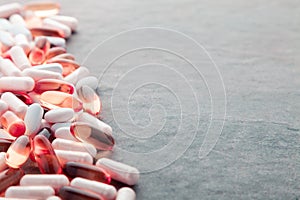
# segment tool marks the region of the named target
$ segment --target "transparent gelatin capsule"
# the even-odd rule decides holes
[[[35,85],[34,91],[39,94],[40,94],[46,91],[57,91],[66,93],[71,94],[75,93],[74,92],[74,86],[65,81],[61,80],[53,79],[44,79],[37,81]]]
[[[60,58],[55,58],[48,60],[47,63],[58,63],[62,65],[63,67],[63,76],[67,76],[68,75],[80,67],[80,65],[76,62],[72,60]]]
[[[42,64],[45,59],[45,55],[44,51],[40,49],[35,47],[35,48],[32,49],[29,54],[28,58],[31,64],[33,65],[37,65]]]
[[[5,170],[1,172],[0,173],[0,193],[4,192],[8,187],[18,184],[21,178],[24,174],[23,170],[21,169],[14,169],[10,168]]]
[[[58,194],[63,200],[71,200],[75,199],[82,200],[104,200],[100,196],[94,193],[90,192],[86,190],[82,190],[78,188],[67,186],[65,186],[61,188]]]
[[[26,126],[23,120],[21,119],[16,115],[12,112],[10,111],[6,111],[0,118],[1,125],[13,136],[16,137],[20,136],[24,134],[26,130]]]
[[[23,8],[26,11],[31,11],[33,12],[35,16],[42,17],[42,18],[52,16],[58,14],[60,10],[60,4],[55,2],[49,1],[44,1],[46,2],[40,1],[35,1],[27,3],[26,3]]]
[[[64,38],[64,33],[61,31],[53,28],[39,27],[32,27],[31,26],[30,31],[33,37],[42,36],[61,37]]]
[[[81,99],[83,103],[83,110],[95,116],[97,116],[101,111],[102,105],[101,101],[99,97],[93,89],[88,86],[85,85],[78,89],[77,88],[77,93],[79,98]]]
[[[46,58],[48,60],[56,56],[61,54],[66,53],[66,49],[62,47],[53,47],[47,51]]]
[[[80,141],[89,143],[93,145],[98,149],[103,150],[112,150],[115,143],[115,142],[112,136],[102,131],[97,127],[92,124],[88,123],[80,122],[76,122],[71,125],[70,130],[73,135]]]

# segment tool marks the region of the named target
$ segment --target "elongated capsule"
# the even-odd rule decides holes
[[[61,123],[56,123],[51,126],[51,131],[55,132],[57,130],[60,128],[61,128],[65,127],[69,129],[71,125],[71,122],[65,122]]]
[[[85,85],[78,89],[77,92],[79,99],[81,99],[83,103],[83,107],[84,111],[85,111],[95,116],[96,116],[101,112],[102,104],[100,99],[93,89],[88,86]]]
[[[0,6],[0,18],[7,18],[11,16],[12,14],[19,13],[21,12],[22,6],[18,3],[9,3],[11,4],[7,4]]]
[[[20,186],[50,186],[56,190],[57,192],[61,187],[69,185],[69,181],[67,177],[65,175],[51,174],[41,174],[43,175],[37,174],[28,174],[24,176],[23,176],[21,180],[20,181]]]
[[[0,37],[1,51],[4,52],[5,52],[11,48],[15,43],[14,39],[11,34],[5,31],[1,30],[0,31]]]
[[[74,137],[75,136],[80,141],[89,143],[93,145],[98,149],[103,150],[112,150],[113,147],[115,142],[112,136],[102,131],[92,124],[80,122],[76,122],[71,125],[70,130]]]
[[[6,153],[4,152],[0,152],[0,172],[4,171],[7,167],[8,169],[8,167],[5,161],[5,157]]]
[[[7,103],[2,100],[0,100],[0,116],[8,110],[8,106]]]
[[[65,186],[61,188],[59,192],[59,196],[64,200],[78,199],[83,200],[103,200],[100,196],[94,193],[84,190],[83,190],[76,188],[68,186]]]
[[[41,172],[41,173],[46,174],[60,174],[62,171],[60,164],[55,152],[52,147],[50,142],[49,141],[45,136],[41,135],[38,135],[34,138],[33,143],[33,151],[35,158],[36,161]]]
[[[36,37],[35,40],[35,46],[44,52],[45,54],[46,55],[49,50],[51,45],[50,43],[45,36],[38,36],[40,37]]]
[[[57,150],[75,151],[85,152],[89,153],[92,157],[95,157],[97,153],[97,152],[96,148],[92,145],[87,143],[77,142],[69,140],[57,138],[52,143],[52,147]]]
[[[32,48],[29,54],[28,58],[31,64],[34,65],[38,65],[43,63],[45,59],[45,53],[40,49],[36,47]]]
[[[58,37],[45,36],[52,46],[60,47],[64,47],[65,49],[66,45],[66,40],[64,38]]]
[[[71,33],[71,29],[67,26],[66,25],[59,22],[51,19],[49,18],[45,18],[43,21],[43,26],[53,28],[60,30],[64,33],[64,38],[66,38],[70,37]]]
[[[134,191],[130,188],[128,187],[124,187],[120,189],[119,188],[117,195],[116,200],[134,200],[136,199],[136,195]]]
[[[55,130],[55,137],[58,138],[68,140],[77,142],[78,140],[74,137],[70,131],[70,127],[60,127],[62,128],[57,128],[59,129]]]
[[[51,196],[46,199],[47,200],[61,200],[61,198],[57,196]]]
[[[52,64],[47,64],[37,65],[31,68],[38,70],[45,70],[54,72],[62,74],[63,69],[61,65],[57,63],[50,63]]]
[[[33,37],[42,36],[46,36],[59,37],[63,37],[64,35],[65,34],[61,31],[56,29],[45,27],[32,27],[31,26],[30,31]]]
[[[23,120],[21,119],[16,115],[12,112],[10,111],[6,111],[0,118],[1,125],[9,132],[9,134],[15,137],[18,137],[24,134],[26,130],[26,126]]]
[[[56,123],[65,122],[70,120],[74,118],[74,114],[75,114],[73,109],[69,108],[57,108],[59,109],[54,109],[47,112],[44,117],[46,121],[48,121],[50,123]]]
[[[43,118],[44,111],[40,105],[36,103],[33,104],[29,106],[25,115],[24,120],[26,127],[26,132],[25,134],[33,138],[38,132],[40,130],[42,118]]]
[[[14,36],[19,35],[17,34],[21,34],[25,35],[28,40],[28,41],[32,41],[32,37],[31,33],[27,27],[20,25],[16,24],[12,24],[12,26],[8,31]]]
[[[22,16],[18,14],[14,14],[9,17],[9,21],[13,24],[17,24],[19,25],[26,26],[26,24]]]
[[[74,55],[69,53],[62,53],[64,54],[60,54],[52,58],[55,59],[64,59],[73,60],[74,61],[75,59]]]
[[[6,31],[10,29],[12,25],[8,20],[4,18],[0,18],[0,28],[1,30],[5,30]]]
[[[1,172],[0,173],[0,193],[4,192],[7,188],[11,186],[16,185],[18,184],[21,178],[24,174],[24,173],[22,169],[14,169],[10,168],[5,170]]]
[[[66,49],[62,47],[53,47],[47,51],[46,58],[48,60],[56,56],[61,54],[66,53]]]
[[[74,92],[74,86],[67,82],[62,80],[52,79],[43,79],[36,82],[34,90],[35,92],[40,94],[46,91],[57,91],[66,93],[71,94],[75,93]]]
[[[1,99],[2,100],[8,104],[9,109],[19,116],[21,118],[23,118],[24,117],[28,107],[27,105],[12,93],[10,92],[6,92],[2,94]],[[1,77],[0,79],[0,85],[1,83]]]
[[[80,68],[80,64],[75,61],[67,59],[57,58],[52,58],[47,61],[47,63],[58,63],[62,65],[63,67],[63,76],[67,76],[68,75],[77,69]]]
[[[68,162],[75,161],[73,162],[78,162],[82,163],[91,164],[93,163],[93,159],[91,155],[89,153],[76,151],[71,151],[59,150],[55,150],[55,152],[59,161],[61,165],[62,166],[63,166]]]
[[[54,189],[52,187],[48,186],[12,186],[8,188],[5,193],[5,197],[12,198],[21,198],[19,199],[26,198],[31,198],[36,199],[43,200],[50,196],[53,196],[55,193]]]
[[[22,47],[18,46],[13,46],[10,50],[10,55],[12,59],[15,64],[20,70],[24,70],[24,69],[32,67]]]
[[[28,77],[1,77],[0,80],[0,91],[26,91],[28,92],[33,90],[34,86],[34,81],[32,78]]]
[[[98,86],[98,79],[96,77],[92,76],[89,76],[85,77],[77,81],[76,86],[76,90],[80,89],[81,87],[86,85],[87,86],[88,86],[94,90],[96,90]]]
[[[35,14],[34,15],[42,18],[47,17],[58,14],[60,9],[60,7],[59,3],[49,1],[43,2],[37,1],[33,1],[35,2],[30,2],[25,4],[23,8],[26,11],[31,11]]]
[[[114,200],[116,196],[117,192],[114,186],[113,186],[96,181],[94,181],[82,178],[76,178],[72,180],[70,185],[74,187],[80,188],[86,190],[91,191],[99,195],[105,199],[110,200]]]
[[[44,70],[40,70],[32,68],[29,68],[24,70],[23,69],[22,73],[24,76],[28,76],[32,78],[33,79],[35,80],[33,81],[38,81],[42,79],[62,79],[62,75],[60,73]]]
[[[7,152],[7,151],[12,143],[13,141],[8,139],[0,138],[0,152]]]
[[[30,96],[25,92],[14,91],[14,95],[27,105],[31,105],[33,102]]]
[[[11,167],[14,168],[18,168],[26,162],[29,157],[29,155],[31,151],[31,144],[30,140],[28,136],[23,135],[23,136],[18,137],[11,145],[8,150],[6,154],[6,164]]]
[[[17,36],[16,34],[14,38],[15,40],[15,44],[23,48],[23,50],[27,56],[30,51],[30,45],[28,40],[26,36],[22,34],[17,34]]]
[[[111,178],[129,185],[134,185],[138,182],[139,176],[139,171],[135,168],[130,166],[123,163],[118,162],[107,158],[101,158],[96,162],[96,166],[98,166],[102,168],[106,171],[111,175]]]
[[[85,67],[81,67],[77,69],[64,78],[64,80],[75,85],[79,80],[89,75],[89,70]]]
[[[6,59],[2,59],[0,62],[0,69],[2,73],[6,76],[12,76],[17,77],[15,76],[19,77],[22,76],[21,70],[14,65],[15,64],[10,61],[12,60]]]
[[[55,16],[48,17],[51,19],[59,22],[66,25],[67,26],[73,31],[76,31],[77,29],[78,24],[78,20],[76,18],[69,16],[57,15],[53,15]]]

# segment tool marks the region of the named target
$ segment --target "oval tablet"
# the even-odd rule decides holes
[[[44,117],[47,122],[52,123],[60,123],[65,122],[71,120],[74,116],[74,110],[70,108],[57,108],[59,109],[54,109],[47,112]]]

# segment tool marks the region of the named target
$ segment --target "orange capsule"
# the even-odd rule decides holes
[[[38,65],[43,63],[45,59],[45,55],[44,51],[38,48],[33,48],[30,52],[28,58],[31,64],[34,65]]]
[[[53,48],[49,49],[46,55],[46,59],[48,60],[58,55],[66,53],[66,49],[62,47],[51,47]]]
[[[47,63],[58,63],[62,65],[63,67],[63,76],[66,76],[81,66],[76,62],[72,60],[66,59],[56,58],[54,59],[55,58],[48,60]]]
[[[33,37],[40,36],[47,36],[60,37],[64,37],[64,33],[61,31],[56,29],[43,27],[34,27],[30,28],[31,33]]]
[[[33,1],[35,2],[30,2],[25,4],[23,9],[26,11],[31,11],[37,16],[42,18],[52,16],[58,14],[60,9],[60,4],[55,2],[49,1],[44,1],[46,2],[40,1]]]
[[[26,130],[26,126],[23,120],[18,117],[17,115],[10,111],[6,111],[1,117],[0,120],[1,124],[12,136],[16,137],[20,136],[24,134]]]
[[[11,144],[11,145],[8,150],[5,157],[7,165],[13,168],[18,168],[24,164],[27,160],[29,157],[31,150],[31,142],[28,136],[24,135],[23,135],[19,137]]]
[[[74,86],[65,81],[56,79],[44,79],[37,81],[35,85],[34,91],[39,94],[40,94],[47,91],[58,91],[70,94],[73,94],[74,92]]]

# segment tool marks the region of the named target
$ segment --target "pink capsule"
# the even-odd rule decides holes
[[[15,66],[13,62],[11,60],[7,59],[1,59],[0,62],[0,71],[6,76],[14,76],[14,77],[18,76],[18,77],[22,76],[21,70]]]
[[[16,137],[18,137],[24,134],[26,130],[26,127],[24,121],[22,120],[16,115],[12,112],[10,111],[6,111],[0,118],[1,125],[13,136]]]
[[[33,37],[41,36],[45,36],[60,37],[64,37],[64,33],[61,31],[56,29],[43,27],[31,27],[30,30]]]
[[[73,55],[69,53],[62,53],[64,54],[60,54],[52,58],[55,59],[64,59],[73,60],[74,62],[75,58],[74,55]]]
[[[47,63],[58,63],[62,65],[63,67],[63,76],[67,76],[68,75],[77,69],[80,68],[80,65],[76,62],[72,60],[59,58],[54,58],[49,60],[48,59]]]
[[[32,11],[34,14],[35,15],[39,17],[47,17],[55,15],[59,13],[60,8],[60,4],[55,2],[48,1],[44,2],[38,1],[33,1],[35,2],[30,2],[25,4],[23,9],[26,11]]]
[[[84,163],[92,165],[93,163],[93,159],[91,155],[89,153],[77,151],[72,151],[58,150],[54,150],[59,161],[61,166],[65,166],[66,163],[74,161],[72,162],[75,162]]]
[[[53,47],[47,51],[46,58],[48,60],[56,56],[61,54],[66,53],[66,49],[62,47]]]
[[[11,16],[12,14],[19,13],[21,12],[22,6],[18,3],[9,3],[11,4],[7,4],[0,6],[0,18],[7,18]]]
[[[31,98],[27,93],[23,92],[14,92],[15,96],[17,97],[27,105],[31,105],[33,102]]]
[[[12,59],[15,64],[20,70],[24,70],[24,69],[32,67],[22,47],[18,46],[15,46],[10,49],[10,55]]]
[[[99,97],[95,92],[93,89],[88,86],[85,85],[83,86],[77,90],[78,97],[82,100],[83,104],[83,107],[84,111],[85,111],[95,116],[96,116],[101,112],[102,104]]]
[[[39,36],[41,37],[36,37],[35,40],[35,46],[41,50],[42,50],[44,54],[46,54],[50,48],[51,44],[50,43],[45,36]]]
[[[71,33],[71,29],[67,26],[66,25],[59,22],[51,19],[49,18],[45,18],[43,21],[43,26],[46,27],[54,28],[60,30],[64,33],[64,38],[66,38],[70,37]]]
[[[29,54],[28,58],[31,64],[33,65],[37,65],[42,64],[45,59],[45,55],[44,51],[40,49],[35,47],[35,48],[32,49]]]

